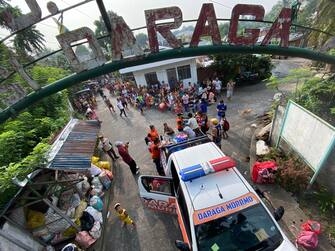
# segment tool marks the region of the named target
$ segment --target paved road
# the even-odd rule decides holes
[[[143,207],[138,194],[137,179],[131,173],[128,167],[122,161],[118,161],[114,168],[114,178],[113,187],[111,191],[111,199],[110,210],[113,211],[113,206],[116,202],[120,202],[127,210],[137,223],[137,229],[132,231],[120,227],[120,222],[113,213],[106,228],[103,250],[119,250],[123,251],[132,250],[155,251],[176,250],[173,243],[177,239],[182,239],[178,226],[176,217],[147,210]],[[266,88],[264,82],[255,85],[238,88],[232,101],[227,104],[228,108],[227,117],[231,125],[229,133],[229,139],[224,141],[222,149],[224,153],[233,157],[239,162],[239,169],[244,175],[249,176],[248,169],[249,164],[245,161],[249,153],[250,140],[252,133],[251,124],[255,122],[257,116],[263,114],[267,109],[275,92]],[[121,118],[118,114],[111,114],[102,101],[98,99],[98,112],[99,118],[103,121],[102,126],[102,133],[114,141],[121,140],[125,142],[130,141],[130,152],[138,164],[141,169],[141,174],[156,174],[155,169],[144,141],[149,125],[154,124],[162,133],[163,122],[168,122],[171,126],[175,126],[175,115],[169,112],[163,113],[156,110],[146,111],[144,116],[133,108],[128,111],[129,118]],[[215,116],[215,106],[209,107],[209,115]],[[242,114],[245,109],[250,109],[250,113]]]

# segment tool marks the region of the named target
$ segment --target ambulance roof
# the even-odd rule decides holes
[[[236,168],[232,168],[226,170],[214,173],[189,181],[184,182],[180,180],[185,186],[194,210],[202,209],[226,202],[227,201],[234,199],[250,192],[249,190],[240,177]],[[209,161],[224,156],[224,154],[218,149],[214,143],[210,142],[192,147],[173,153],[172,155],[178,174],[180,169]],[[220,198],[219,193],[221,193],[223,198]]]

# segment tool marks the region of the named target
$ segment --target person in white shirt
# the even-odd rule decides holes
[[[219,95],[220,95],[222,87],[222,83],[217,77],[215,81],[213,81],[214,87],[215,85],[216,94]]]
[[[187,112],[189,111],[189,97],[187,93],[184,93],[183,97],[182,95],[182,100],[184,108],[184,111]]]
[[[188,126],[185,126],[183,130],[183,133],[184,131],[187,135],[189,139],[195,138],[196,137],[196,133]]]
[[[117,99],[117,107],[119,108],[120,112],[120,114],[121,118],[123,113],[124,114],[126,118],[128,116],[126,115],[124,107],[121,100],[118,98]]]
[[[115,160],[119,158],[119,156],[117,156],[115,152],[111,143],[108,138],[103,137],[103,135],[101,135],[100,134],[99,139],[102,145],[102,147],[104,151],[104,152],[108,154],[112,160]]]
[[[188,120],[186,124],[193,130],[194,130],[194,132],[198,134],[200,133],[200,129],[197,121],[195,117],[194,118],[192,113],[188,113]]]

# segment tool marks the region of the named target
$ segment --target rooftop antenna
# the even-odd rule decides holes
[[[222,200],[223,198],[223,196],[217,184],[216,185],[217,189],[219,193],[219,196]]]

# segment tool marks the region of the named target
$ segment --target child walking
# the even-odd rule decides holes
[[[122,222],[122,228],[125,225],[133,225],[131,226],[136,227],[136,225],[135,223],[130,217],[124,208],[121,207],[120,203],[116,203],[114,207],[114,208],[117,213],[119,217]]]

